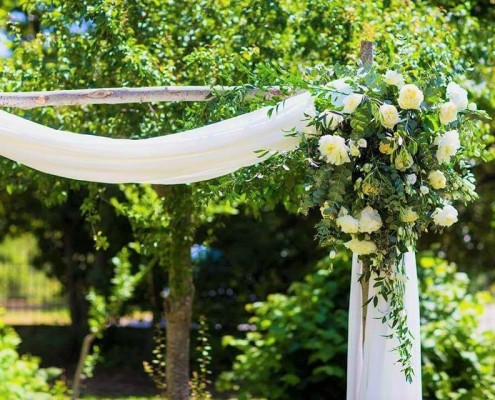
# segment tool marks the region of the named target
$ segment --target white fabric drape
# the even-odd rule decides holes
[[[412,384],[406,381],[400,365],[397,361],[397,356],[393,349],[398,345],[397,339],[384,338],[391,332],[386,324],[382,324],[381,319],[388,307],[385,301],[380,301],[375,309],[371,303],[367,310],[365,340],[363,344],[362,293],[358,279],[362,271],[362,265],[355,254],[353,255],[351,289],[349,312],[349,323],[347,381],[347,400],[418,400],[422,399],[421,384],[421,363],[419,306],[418,287],[415,253],[409,252],[404,255],[405,269],[407,280],[405,286],[405,307],[408,319],[408,325],[414,338],[412,350],[412,364],[415,375]],[[372,277],[369,285],[370,297],[377,292],[378,288],[373,288],[374,282]]]
[[[60,131],[35,123],[0,110],[0,155],[45,173],[80,180],[109,183],[150,183],[167,184],[190,183],[215,178],[235,171],[240,168],[253,165],[266,159],[268,155],[260,158],[257,150],[286,151],[294,149],[298,143],[298,138],[286,136],[286,132],[294,128],[301,131],[306,127],[305,112],[314,106],[310,94],[306,93],[286,99],[271,117],[268,116],[268,107],[214,124],[184,132],[141,140],[117,139]]]

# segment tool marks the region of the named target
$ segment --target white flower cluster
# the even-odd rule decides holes
[[[378,147],[379,152],[390,157],[391,163],[397,171],[404,172],[405,182],[410,190],[414,188],[422,196],[430,195],[431,190],[444,190],[448,184],[448,177],[439,169],[424,171],[415,166],[415,161],[409,149],[404,144],[408,139],[403,136],[404,126],[396,131],[396,126],[404,121],[407,129],[407,121],[411,116],[410,111],[414,110],[425,113],[432,109],[425,102],[425,95],[419,87],[413,84],[406,84],[404,77],[396,71],[388,70],[382,80],[388,85],[397,87],[396,106],[393,101],[387,100],[379,105],[377,117],[385,130],[386,138],[380,140]],[[317,118],[326,133],[319,138],[318,148],[321,159],[331,165],[340,166],[351,162],[361,156],[363,150],[369,146],[365,139],[354,140],[343,137],[339,131],[344,129],[346,119],[357,110],[364,101],[372,101],[363,94],[354,92],[345,79],[340,79],[330,84],[335,89],[330,98],[332,102],[340,111],[326,110],[318,114]],[[379,230],[384,225],[377,210],[367,206],[355,217],[342,207],[335,222],[341,232],[352,235],[352,239],[344,244],[355,253],[361,255],[377,253],[377,245],[370,239],[370,234]],[[476,104],[469,104],[467,91],[454,82],[449,82],[446,91],[446,101],[436,109],[441,126],[448,127],[458,121],[459,113],[466,109],[475,110]],[[432,145],[436,147],[435,156],[439,166],[450,163],[461,147],[459,132],[453,125],[450,130],[445,129],[436,138]],[[434,210],[431,217],[435,224],[442,227],[450,226],[457,221],[458,213],[454,207],[446,204]],[[397,219],[406,224],[415,224],[421,215],[412,207],[407,207],[398,211]],[[364,195],[373,196],[380,190],[374,184],[360,178],[355,183],[356,190],[360,190]],[[366,172],[370,170],[372,164],[364,164],[360,170]]]
[[[377,248],[376,244],[370,240],[360,240],[354,235],[358,233],[365,233],[369,234],[377,231],[382,227],[383,223],[378,211],[367,205],[359,214],[359,218],[355,218],[348,213],[347,209],[343,208],[340,211],[340,216],[336,219],[336,223],[342,232],[352,234],[352,240],[344,245],[355,253],[361,255],[371,254],[376,252]]]

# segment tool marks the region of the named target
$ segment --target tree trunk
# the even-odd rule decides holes
[[[194,223],[192,219],[193,207],[190,187],[185,185],[166,187],[155,187],[159,194],[165,197],[166,208],[171,218],[171,240],[169,252],[169,264],[165,266],[168,270],[169,292],[165,299],[165,310],[167,326],[166,335],[166,368],[167,396],[168,400],[189,400],[189,385],[190,375],[189,368],[190,346],[190,331],[194,290],[190,250],[193,243]]]
[[[63,226],[63,260],[66,267],[66,285],[68,296],[69,310],[70,314],[73,346],[78,349],[88,329],[88,303],[85,297],[86,293],[83,286],[83,281],[81,278],[78,264],[74,259],[75,245],[74,247],[76,233],[79,228],[79,222],[75,219],[68,219]]]

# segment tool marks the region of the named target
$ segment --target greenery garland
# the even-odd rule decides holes
[[[313,207],[320,207],[322,218],[317,227],[318,236],[322,244],[332,246],[343,244],[363,261],[364,271],[360,279],[369,282],[372,276],[378,291],[365,302],[376,306],[382,297],[390,306],[388,313],[383,313],[382,323],[387,323],[399,343],[396,351],[407,380],[414,378],[411,363],[412,336],[407,324],[407,316],[404,308],[405,272],[402,254],[415,250],[415,244],[422,233],[431,230],[442,230],[456,222],[458,213],[451,202],[460,201],[466,204],[476,199],[475,182],[471,169],[474,157],[480,157],[483,147],[483,140],[478,120],[488,118],[487,114],[468,101],[468,92],[446,75],[435,69],[413,83],[406,82],[403,74],[392,69],[381,75],[368,67],[356,69],[344,68],[338,70],[320,67],[306,71],[301,80],[314,96],[316,109],[308,114],[308,128],[301,137],[300,149],[306,156],[309,164],[302,210],[306,212]]]

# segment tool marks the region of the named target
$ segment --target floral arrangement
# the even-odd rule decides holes
[[[309,171],[303,208],[320,207],[322,218],[317,228],[319,237],[324,245],[336,245],[341,243],[359,257],[365,269],[361,279],[369,281],[371,274],[375,274],[379,293],[368,300],[376,306],[380,295],[390,304],[390,311],[381,321],[389,324],[399,341],[397,352],[407,379],[411,381],[413,372],[410,363],[411,338],[403,305],[404,281],[404,268],[401,262],[404,253],[415,249],[415,244],[421,233],[431,230],[441,230],[454,224],[458,218],[458,212],[453,204],[457,202],[467,203],[476,199],[475,182],[471,170],[473,157],[479,157],[483,148],[478,119],[487,117],[486,113],[479,111],[474,103],[469,103],[467,92],[458,84],[436,71],[411,83],[401,73],[391,70],[381,75],[369,68],[342,70],[337,80],[335,71],[320,68],[308,74],[312,81],[307,87],[314,94],[316,110],[308,115],[310,120],[300,146],[309,161]]]

